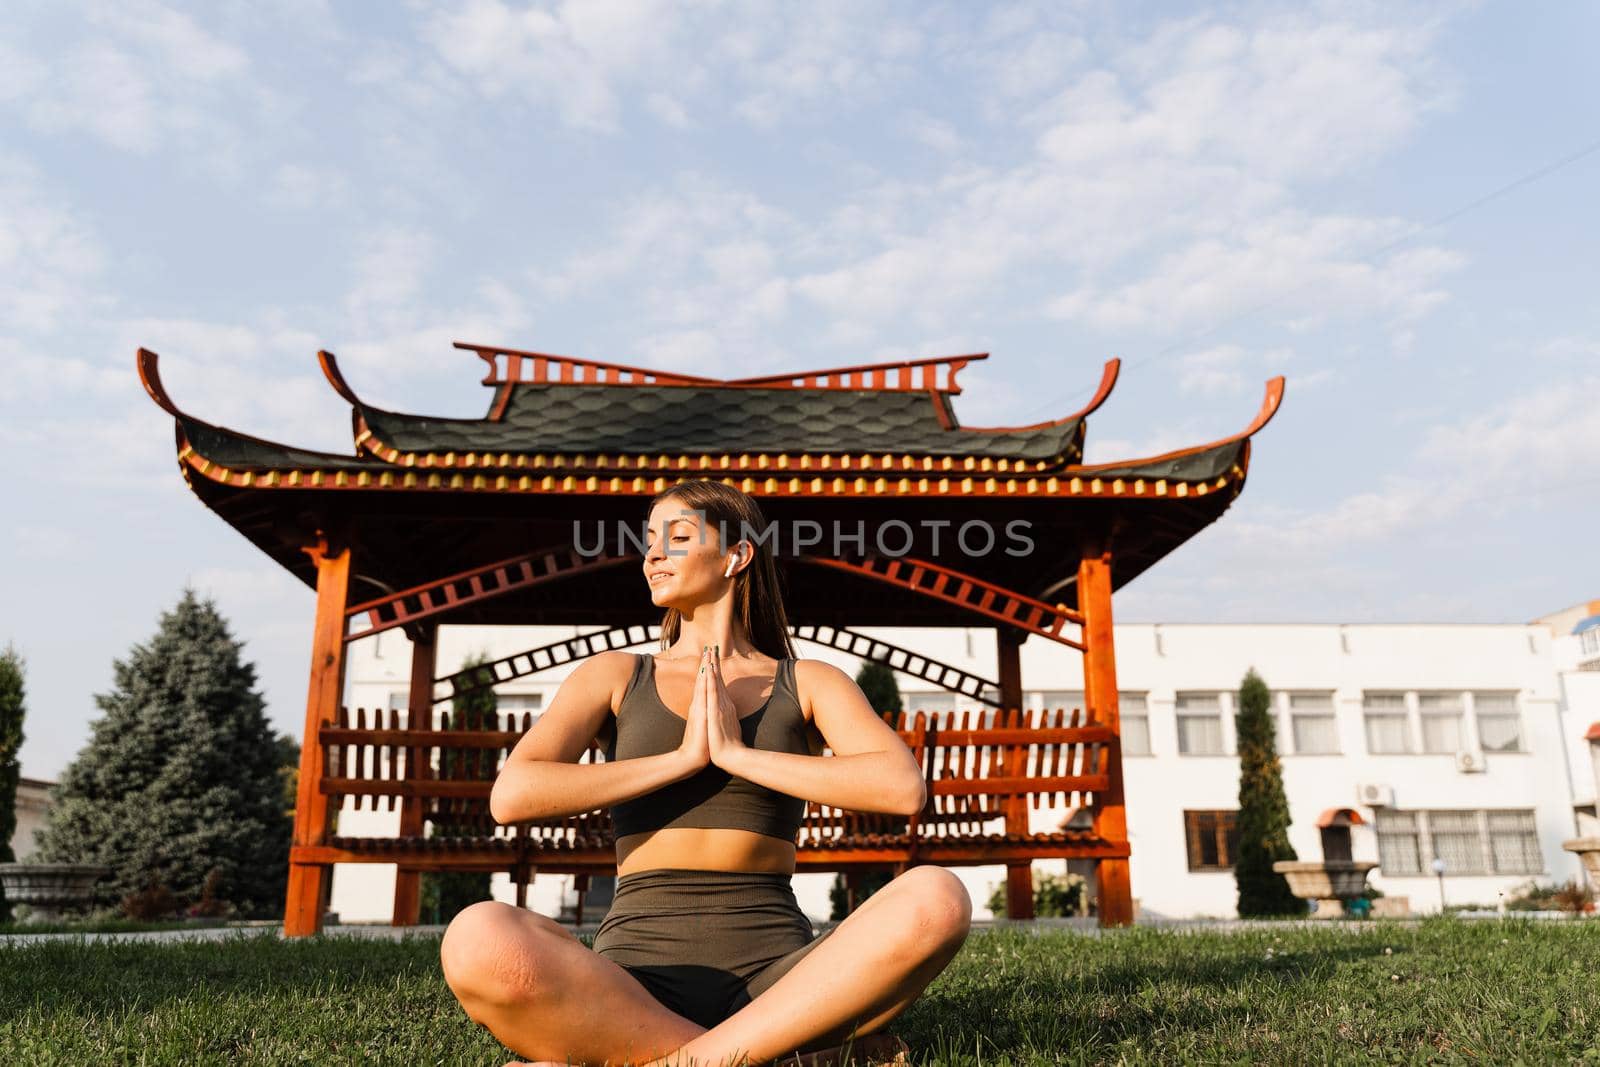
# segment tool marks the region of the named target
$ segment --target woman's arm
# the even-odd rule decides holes
[[[813,708],[812,719],[835,756],[825,757],[750,748],[738,742],[737,724],[729,731],[726,716],[736,716],[730,702],[711,701],[710,715],[723,714],[723,727],[711,726],[713,759],[723,770],[771,789],[817,803],[850,810],[911,815],[921,811],[927,802],[923,772],[915,756],[896,731],[875,712],[858,686],[843,671],[823,661],[796,661],[796,689],[803,664],[806,677],[806,701]],[[721,686],[720,670],[713,683]]]
[[[696,764],[690,745],[657,755],[587,764],[578,763],[610,711],[619,672],[626,670],[620,657],[632,665],[630,654],[611,650],[584,661],[563,683],[548,708],[518,742],[506,760],[493,785],[489,804],[492,817],[502,824],[585,813],[635,798],[696,773],[704,763]]]

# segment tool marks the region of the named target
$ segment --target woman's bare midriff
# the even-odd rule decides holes
[[[794,874],[796,857],[794,844],[776,837],[745,830],[726,828],[691,828],[675,827],[626,835],[615,840],[619,875],[660,868],[754,872]]]

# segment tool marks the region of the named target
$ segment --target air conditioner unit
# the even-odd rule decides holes
[[[1394,803],[1394,795],[1392,786],[1381,784],[1368,783],[1357,785],[1358,802],[1364,805],[1372,807],[1392,807]]]
[[[1486,761],[1484,755],[1480,752],[1462,750],[1455,753],[1456,767],[1459,773],[1474,773],[1483,772],[1486,768]]]

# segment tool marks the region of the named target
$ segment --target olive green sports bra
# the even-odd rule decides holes
[[[674,827],[744,829],[794,842],[803,818],[804,801],[732,775],[711,763],[695,774],[637,798],[616,804],[611,810],[615,837]],[[640,654],[626,693],[620,702],[604,750],[608,762],[671,752],[682,742],[686,721],[664,705],[655,684],[653,656]],[[781,659],[770,696],[760,708],[740,720],[743,743],[753,748],[813,755],[810,740],[814,727],[804,719],[793,679],[794,659]]]

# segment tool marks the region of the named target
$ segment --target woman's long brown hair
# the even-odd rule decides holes
[[[767,523],[757,502],[745,492],[721,482],[705,479],[686,479],[664,490],[651,500],[649,510],[668,498],[700,514],[704,531],[725,531],[733,544],[744,535],[754,548],[753,560],[734,575],[734,623],[758,650],[775,659],[794,658],[795,654],[778,581],[778,573],[770,547],[762,537]],[[682,617],[676,608],[667,608],[661,624],[661,650],[669,649],[679,637]],[[732,543],[721,545],[721,551],[728,552]]]

